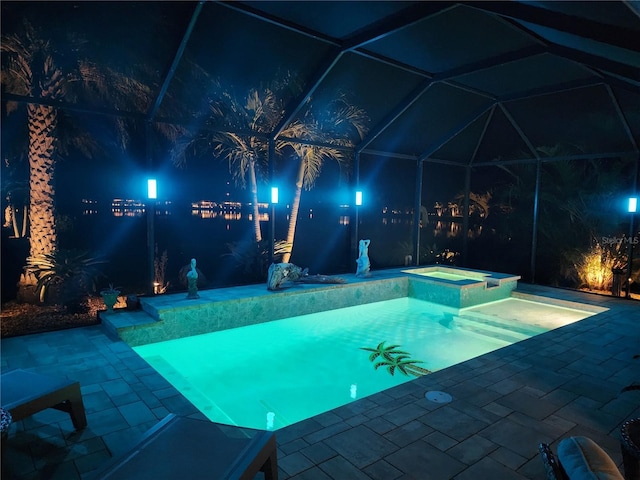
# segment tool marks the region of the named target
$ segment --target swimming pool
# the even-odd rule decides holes
[[[456,308],[464,308],[510,297],[517,285],[519,276],[490,272],[438,266],[411,269],[392,269],[376,271],[368,278],[359,278],[352,274],[340,275],[345,283],[333,284],[293,284],[279,291],[268,291],[265,284],[201,290],[197,299],[188,299],[185,294],[160,295],[140,298],[142,318],[105,314],[101,316],[103,327],[133,347],[153,343],[277,320],[312,313],[406,297],[410,297]],[[442,273],[480,275],[483,281],[466,279],[458,281],[430,277],[422,274],[433,271]]]
[[[389,300],[310,314],[243,327],[134,347],[135,351],[159,372],[212,421],[246,427],[277,429],[414,379],[425,370],[436,371],[587,317],[596,313],[516,298],[511,298],[463,309],[448,307],[409,297]]]

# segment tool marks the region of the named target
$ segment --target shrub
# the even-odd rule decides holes
[[[89,256],[87,252],[72,250],[60,250],[50,254],[41,254],[27,259],[27,269],[37,277],[36,292],[41,302],[64,305],[71,312],[77,312],[85,310],[86,300],[90,293],[95,292],[97,279],[102,275],[96,266],[106,262],[101,259]]]

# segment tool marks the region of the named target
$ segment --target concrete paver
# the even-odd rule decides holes
[[[280,479],[467,479],[490,478],[513,479],[545,479],[536,445],[543,440],[555,447],[562,437],[580,434],[592,437],[621,465],[617,429],[624,420],[640,416],[640,391],[620,393],[623,386],[640,381],[640,352],[640,306],[637,302],[533,285],[520,285],[517,291],[603,306],[609,310],[576,323],[434,373],[277,431]],[[89,424],[84,432],[74,432],[67,414],[52,410],[44,411],[12,425],[5,455],[13,479],[84,479],[113,457],[127,450],[152,426],[169,413],[205,418],[194,406],[126,345],[100,326],[95,326],[1,340],[1,371],[20,368],[44,374],[68,376],[80,381]],[[453,397],[452,403],[434,404],[423,397],[428,390],[443,390]]]

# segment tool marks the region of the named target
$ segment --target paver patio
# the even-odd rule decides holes
[[[620,466],[622,462],[617,431],[624,420],[640,416],[640,391],[620,393],[623,387],[640,379],[640,305],[634,301],[524,284],[518,291],[603,306],[610,310],[561,328],[403,384],[277,431],[279,475],[281,479],[460,479],[545,479],[536,444],[547,441],[554,449],[561,438],[572,435],[586,435],[597,441]],[[124,342],[107,333],[101,325],[1,340],[1,367],[3,372],[18,368],[49,375],[65,375],[80,382],[89,426],[76,433],[67,414],[54,410],[44,411],[12,425],[5,453],[6,466],[14,479],[83,479],[136,442],[144,432],[170,413],[198,418],[206,418]],[[428,401],[424,395],[429,390],[446,391],[454,400],[442,405]]]

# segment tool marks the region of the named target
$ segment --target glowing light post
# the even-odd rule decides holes
[[[279,200],[278,197],[278,187],[272,187],[271,190],[271,231],[270,260],[270,264],[274,262],[275,226],[275,207]]]
[[[155,233],[154,229],[155,205],[157,197],[157,184],[156,179],[150,177],[147,181],[147,226],[147,242],[148,264],[148,270],[149,280],[147,288],[147,292],[150,296],[154,294],[155,269],[154,266],[155,260],[154,256],[155,246]]]
[[[357,258],[359,236],[359,210],[363,203],[363,193],[360,189],[355,192],[355,227],[354,227],[356,251],[356,256]]]
[[[630,226],[628,242],[627,267],[627,277],[626,294],[626,298],[630,298],[630,289],[632,270],[633,248],[635,240],[634,233],[634,218],[637,211],[638,197],[630,197],[628,200],[628,211],[630,214]]]

